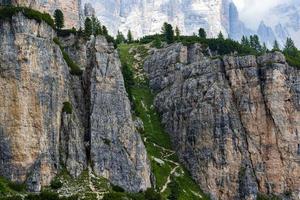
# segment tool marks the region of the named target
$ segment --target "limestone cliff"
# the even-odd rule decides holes
[[[41,0],[0,0],[0,6],[3,5],[23,6],[32,8],[33,9],[38,10],[42,12],[46,12],[52,15],[53,15],[55,10],[58,9],[62,10],[64,14],[65,18],[65,28],[73,28],[71,27],[79,28],[81,24],[81,0],[46,0],[47,1]]]
[[[300,175],[300,71],[288,65],[282,53],[270,53],[259,57],[251,56],[225,56],[221,58],[213,59],[204,54],[201,45],[194,45],[187,47],[180,44],[175,44],[164,49],[155,51],[145,62],[145,69],[148,73],[151,88],[156,93],[155,104],[162,116],[163,123],[172,140],[174,147],[180,158],[203,189],[211,194],[212,199],[230,200],[235,199],[256,199],[258,194],[273,194],[289,199],[300,199]]]
[[[82,66],[83,76],[72,76],[59,47],[52,41],[56,34],[46,23],[28,19],[21,14],[12,17],[11,21],[0,20],[0,100],[1,104],[0,119],[0,175],[18,182],[26,182],[31,191],[40,191],[41,187],[49,184],[52,178],[56,176],[59,171],[66,168],[73,177],[77,177],[90,166],[95,174],[105,177],[111,182],[128,190],[136,192],[151,187],[150,180],[150,169],[145,148],[139,135],[136,131],[131,117],[130,104],[124,86],[123,78],[121,74],[120,63],[116,50],[106,42],[104,37],[92,38],[88,41],[71,35],[65,38],[60,38],[63,48]],[[69,109],[64,107],[69,104]]]

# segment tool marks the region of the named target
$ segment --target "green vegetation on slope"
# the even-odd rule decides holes
[[[14,195],[25,193],[26,188],[25,184],[22,184],[9,181],[5,178],[4,177],[0,177],[0,198],[1,200],[5,198],[3,197],[10,196],[16,196]]]
[[[82,71],[80,68],[70,57],[64,50],[64,49],[61,44],[58,38],[54,38],[53,40],[55,44],[56,43],[59,46],[63,55],[63,57],[70,69],[70,73],[73,75],[77,75],[78,76],[82,75],[83,72]]]
[[[123,44],[119,45],[119,50],[121,62],[125,69],[123,68],[126,89],[131,97],[134,110],[134,117],[139,118],[144,122],[144,130],[140,130],[142,136],[151,162],[151,166],[156,180],[156,190],[160,192],[164,199],[197,200],[195,199],[209,199],[201,190],[197,184],[192,179],[189,174],[179,162],[175,153],[171,148],[171,144],[169,136],[164,130],[163,126],[161,124],[161,120],[153,105],[154,96],[148,86],[148,82],[143,69],[143,63],[147,55],[148,49],[148,45],[138,44]]]
[[[27,18],[36,20],[36,21],[40,23],[43,21],[45,22],[53,28],[55,28],[55,24],[54,21],[50,15],[46,13],[42,13],[38,11],[25,7],[20,7],[6,6],[1,8],[0,9],[0,19],[9,19],[9,21],[12,17],[13,16],[20,12],[24,14]]]

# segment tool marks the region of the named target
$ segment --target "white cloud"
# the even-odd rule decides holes
[[[269,10],[280,4],[288,3],[292,0],[233,0],[236,5],[237,5],[240,15],[241,20],[249,27],[253,29],[257,28],[261,20],[267,19],[268,21]],[[280,19],[273,19],[276,20],[280,21]]]

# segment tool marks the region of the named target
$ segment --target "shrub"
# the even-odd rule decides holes
[[[298,57],[294,57],[287,55],[285,55],[287,63],[291,66],[300,68],[300,54]]]
[[[43,191],[39,194],[30,194],[25,197],[25,200],[58,200],[60,199],[58,194],[50,191]]]
[[[66,37],[72,35],[70,34],[75,34],[73,35],[77,34],[77,33],[76,29],[59,29],[56,31],[58,36],[62,37]]]
[[[158,49],[162,47],[162,43],[159,37],[158,37],[153,41],[151,46],[157,48]]]
[[[22,196],[12,196],[8,197],[1,197],[0,199],[3,200],[23,200]]]
[[[112,187],[113,191],[118,192],[125,192],[125,190],[121,187],[116,185],[112,185]]]
[[[109,139],[103,138],[102,139],[106,145],[110,146],[111,142]]]
[[[56,190],[62,187],[63,185],[63,184],[60,180],[56,179],[53,179],[50,184],[50,186],[51,188]]]
[[[72,195],[74,196],[66,197],[61,197],[60,200],[78,200],[79,199],[78,195]]]
[[[15,191],[20,192],[27,190],[26,189],[26,185],[24,184],[13,182],[9,182],[8,185],[8,187]]]
[[[169,185],[170,190],[171,188],[171,193],[168,197],[169,200],[177,200],[179,199],[180,191],[179,185],[175,179],[176,178],[172,177],[172,181]]]
[[[63,57],[70,69],[71,69],[70,72],[72,75],[76,75],[78,76],[82,75],[82,71],[78,65],[74,62],[73,61],[66,52],[62,49],[62,51]]]
[[[162,196],[152,188],[148,188],[145,192],[145,199],[148,200],[162,200]]]
[[[59,198],[58,194],[50,191],[42,191],[40,194],[40,198],[44,200],[58,200]]]
[[[106,194],[105,194],[102,200],[123,200],[124,199],[124,195],[121,193],[108,193]]]
[[[72,104],[69,102],[64,102],[63,105],[63,112],[67,113],[68,114],[72,114]]]

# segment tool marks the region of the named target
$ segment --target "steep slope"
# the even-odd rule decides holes
[[[112,183],[120,186],[129,191],[136,192],[151,187],[150,178],[150,169],[145,148],[132,120],[129,101],[124,86],[118,54],[111,45],[107,43],[105,38],[101,36],[89,40],[81,39],[71,35],[65,38],[60,38],[61,42],[60,47],[53,42],[59,43],[55,33],[46,23],[28,19],[20,13],[9,20],[0,20],[0,99],[2,103],[0,115],[0,175],[18,183],[26,182],[30,191],[40,191],[42,186],[49,185],[50,181],[62,170],[66,169],[73,177],[77,177],[90,167],[96,175],[106,178]],[[77,76],[71,75],[70,70],[65,60],[67,52],[80,64],[84,74]]]
[[[196,183],[192,180],[188,171],[180,164],[175,152],[171,147],[170,138],[163,128],[160,117],[153,105],[154,96],[149,88],[143,67],[144,61],[151,49],[150,45],[130,44],[123,44],[119,46],[120,57],[123,65],[123,72],[127,90],[131,98],[134,110],[135,122],[138,129],[142,136],[151,162],[151,166],[153,174],[153,187],[162,194],[163,199],[195,200],[199,199],[209,199],[206,194],[204,194]]]
[[[164,49],[158,50],[148,57],[145,63],[145,69],[148,73],[150,87],[156,93],[155,104],[162,116],[162,121],[171,138],[173,146],[179,157],[203,189],[211,194],[212,199],[255,199],[259,194],[277,195],[290,199],[299,199],[300,175],[299,161],[300,157],[300,112],[299,97],[300,71],[287,65],[284,56],[280,53],[271,53],[259,57],[251,56],[236,57],[226,56],[221,59],[212,59],[203,54],[201,45],[194,45],[187,47],[180,44],[175,44]]]

